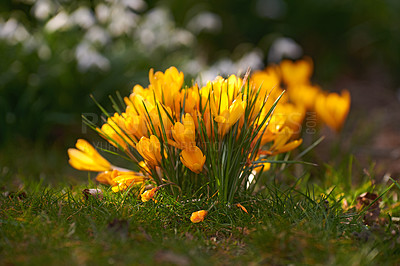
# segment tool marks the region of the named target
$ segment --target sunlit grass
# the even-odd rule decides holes
[[[324,183],[311,185],[305,175],[295,183],[282,179],[279,183],[271,181],[264,192],[256,196],[244,195],[236,199],[249,213],[234,205],[213,204],[213,199],[177,199],[160,189],[154,201],[143,202],[132,193],[113,193],[110,188],[90,182],[76,186],[65,184],[49,187],[36,181],[22,180],[23,187],[12,190],[9,180],[13,176],[2,176],[0,203],[0,260],[2,264],[76,264],[157,264],[188,265],[221,264],[279,264],[368,265],[391,265],[399,263],[400,246],[397,240],[400,236],[396,219],[390,219],[388,214],[396,215],[396,210],[390,210],[393,195],[398,193],[398,188],[393,187],[386,194],[382,194],[390,185],[363,186],[368,191],[373,191],[381,195],[383,200],[381,217],[382,221],[370,226],[365,225],[359,211],[354,208],[343,208],[343,198],[336,196],[344,192],[340,183],[346,179],[342,174],[338,178],[337,188],[329,193],[323,193]],[[196,224],[192,223],[189,218],[191,213],[203,209],[210,209],[206,220]],[[85,196],[82,191],[87,188],[100,188],[104,197]],[[350,187],[344,196],[350,202],[354,188]],[[348,169],[348,164],[344,163],[337,168],[337,174],[341,168]],[[284,178],[290,171],[284,171],[280,178]]]

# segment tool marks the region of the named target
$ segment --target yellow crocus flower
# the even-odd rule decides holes
[[[135,85],[133,88],[132,93],[129,99],[132,99],[130,98],[135,96],[133,95],[138,95],[150,102],[150,103],[155,104],[153,95],[153,91],[147,88],[144,88],[140,85]]]
[[[284,127],[280,132],[276,134],[274,140],[273,144],[266,153],[268,155],[274,155],[282,153],[287,152],[296,148],[302,143],[302,139],[291,141],[289,142],[290,138],[292,137],[294,133],[293,130],[288,127]]]
[[[214,100],[214,104],[217,110],[221,109],[220,108],[220,97],[223,102],[221,102],[222,106],[227,106],[231,105],[235,98],[237,98],[238,93],[239,93],[243,83],[242,79],[239,78],[232,74],[227,80],[219,76],[215,80],[211,82],[207,82],[207,85],[203,87],[200,91],[200,96],[201,94],[203,105],[207,102],[209,96],[211,96],[211,100]]]
[[[134,185],[143,185],[146,180],[148,180],[148,178],[141,173],[130,171],[125,172],[117,171],[113,180],[113,182],[117,183],[112,188],[113,192],[117,192],[125,190],[130,187]]]
[[[157,136],[164,139],[164,136],[162,127],[164,127],[165,133],[168,139],[170,137],[171,127],[172,127],[172,123],[168,116],[172,116],[171,108],[167,107],[164,109],[160,103],[158,111],[157,107],[152,108],[154,109],[148,110],[148,116],[146,115],[148,131],[153,132],[153,127],[156,132]],[[161,121],[160,118],[160,113],[161,115]]]
[[[136,121],[128,121],[128,123],[135,123],[127,125],[131,127],[130,129],[137,130],[137,136],[139,140],[143,136],[147,136],[147,131],[154,133],[153,132],[153,126],[156,133],[158,137],[163,137],[161,125],[160,120],[160,113],[164,128],[167,134],[169,134],[170,128],[173,125],[168,117],[168,115],[172,116],[172,112],[170,107],[163,108],[159,102],[154,103],[154,99],[153,101],[148,100],[148,98],[145,98],[140,94],[133,93],[129,98],[124,101],[128,103],[126,112]],[[145,124],[146,125],[146,129],[142,126]],[[153,95],[151,95],[150,99],[153,99]],[[136,120],[141,118],[141,121]],[[148,89],[146,90],[144,91],[149,91]],[[169,113],[167,115],[166,111]]]
[[[228,95],[229,103],[229,104],[233,104],[232,103],[237,96],[241,89],[243,84],[243,80],[235,75],[231,75],[227,80],[226,91]]]
[[[302,106],[289,103],[282,103],[284,104],[279,104],[277,105],[273,115],[276,117],[283,118],[280,120],[285,122],[284,123],[281,127],[283,126],[287,126],[291,128],[294,132],[296,134],[300,132],[302,124],[306,114],[306,109]]]
[[[216,89],[214,87],[212,91],[210,91],[210,98],[209,103],[213,116],[217,116],[222,112],[228,109],[230,104],[229,101],[228,95],[226,92],[224,93]]]
[[[239,94],[237,98],[234,101],[229,107],[229,109],[227,108],[223,110],[221,108],[221,111],[219,115],[215,117],[215,120],[218,124],[218,132],[221,137],[223,137],[228,131],[244,114],[246,106],[246,100],[243,100],[241,94]]]
[[[199,111],[198,111],[197,115],[200,117],[202,117],[203,124],[205,125],[207,135],[210,139],[214,139],[214,124],[212,119],[213,119],[211,114],[210,113],[210,109],[206,110],[202,116],[201,115]]]
[[[263,146],[268,142],[272,141],[275,137],[275,136],[284,126],[286,122],[287,117],[281,113],[280,112],[276,112],[277,107],[278,109],[279,103],[278,105],[274,111],[267,119],[267,121],[263,124],[258,136],[254,141],[258,141],[256,140],[261,137],[261,141],[260,146]],[[261,111],[261,115],[259,120],[258,118],[257,124],[260,125],[265,118],[269,111],[271,107],[267,106],[269,107],[264,107]]]
[[[128,99],[126,96],[124,100],[127,106],[128,107],[133,108],[128,111],[133,112],[138,115],[144,115],[146,114],[146,109],[148,110],[147,111],[151,111],[155,106],[153,95],[146,95],[142,94],[132,93],[129,97]],[[146,89],[144,90],[150,92],[150,90]]]
[[[140,140],[141,137],[146,136],[147,138],[148,134],[145,119],[142,115],[136,115],[132,112],[129,112],[131,108],[130,109],[128,105],[127,109],[127,113],[126,117],[124,121],[124,127],[127,134],[134,137],[136,141],[137,140]]]
[[[278,68],[270,66],[265,69],[266,70],[260,71],[255,71],[251,76],[250,80],[252,84],[252,91],[257,92],[260,88],[259,96],[262,100],[267,96],[271,98],[272,102],[276,100],[282,93],[283,91],[280,87],[281,82]],[[280,102],[286,102],[287,98],[285,94],[280,100]]]
[[[317,96],[316,101],[316,110],[317,114],[328,126],[337,131],[341,129],[350,109],[350,105],[351,99],[349,91],[345,90],[341,92],[341,95],[334,93],[325,94],[321,93]]]
[[[270,169],[271,165],[271,163],[267,162],[263,162],[265,163],[258,163],[256,167],[252,170],[256,172],[254,173],[259,173],[263,168],[263,171],[266,171]],[[254,160],[255,161],[259,161],[261,159],[260,156],[262,154],[258,154]]]
[[[123,117],[117,113],[115,113],[113,117],[108,118],[106,123],[102,125],[101,129],[97,128],[97,130],[103,138],[105,138],[109,143],[118,148],[119,148],[119,146],[124,150],[128,150],[128,145],[134,148],[134,144],[131,138],[126,135],[124,131],[125,131],[125,121],[124,117]]]
[[[206,160],[206,156],[204,156],[201,150],[196,146],[182,150],[180,159],[183,164],[193,172],[198,173],[202,171],[204,164]]]
[[[301,60],[298,60],[294,62],[290,60],[283,60],[280,64],[281,71],[283,80],[289,87],[302,84],[309,84],[313,71],[313,63],[310,58],[306,58]]]
[[[262,170],[264,171],[268,171],[270,169],[271,165],[271,163],[266,162],[262,164],[261,164],[255,168],[254,169],[255,172],[258,173]]]
[[[195,110],[199,109],[199,98],[200,100],[198,85],[196,84],[191,87],[186,89],[182,89],[177,95],[177,97],[175,103],[175,117],[176,117],[178,121],[181,114],[182,108],[184,113],[189,113],[194,114]]]
[[[132,140],[136,142],[143,136],[147,136],[147,127],[144,118],[134,112],[132,106],[127,106],[126,111],[120,115],[117,113],[110,119],[108,119],[108,123],[116,129],[115,131],[118,132],[120,138],[125,138],[131,147],[133,144]]]
[[[158,100],[170,108],[174,108],[176,97],[180,90],[183,84],[184,80],[184,73],[180,72],[174,67],[169,67],[165,72],[165,73],[158,71],[155,74],[153,69],[150,70],[149,75],[149,80],[150,82],[149,89],[153,90]]]
[[[83,139],[78,139],[76,145],[77,149],[73,148],[68,149],[69,161],[71,166],[78,170],[99,172],[108,171],[112,170],[112,166],[106,159],[102,157],[90,143]]]
[[[99,173],[96,177],[96,181],[100,182],[100,183],[113,186],[117,185],[117,183],[113,181],[113,179],[116,175],[116,171],[118,171],[119,170],[115,170],[111,171],[106,171]]]
[[[137,150],[144,159],[147,164],[152,167],[159,166],[161,165],[162,158],[161,153],[161,145],[159,140],[155,135],[151,135],[150,138],[144,137],[143,136],[137,144],[136,143],[136,148]]]
[[[195,146],[195,124],[193,119],[191,115],[187,113],[187,114],[183,116],[182,120],[183,124],[179,122],[176,122],[174,126],[171,129],[172,135],[174,138],[179,148],[183,149],[188,148]]]
[[[311,111],[315,109],[315,103],[317,95],[318,95],[321,91],[320,87],[308,84],[299,84],[301,85],[296,85],[288,89],[288,93],[290,100],[294,103],[299,106],[304,106],[307,110]]]

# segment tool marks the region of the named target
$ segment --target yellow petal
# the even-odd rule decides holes
[[[242,205],[239,203],[237,203],[236,206],[237,207],[241,209],[246,213],[248,214],[248,212],[246,208]]]
[[[93,146],[83,139],[79,139],[76,145],[77,149],[72,148],[68,149],[68,154],[70,159],[69,162],[71,166],[79,170],[101,172],[111,170],[112,168],[111,164],[105,159],[95,150]]]
[[[190,217],[191,222],[196,223],[200,223],[198,222],[204,221],[205,218],[208,213],[208,211],[204,210],[199,210],[201,211],[194,212],[192,213],[191,218]]]
[[[196,173],[200,173],[202,171],[204,164],[206,160],[206,156],[204,156],[201,150],[196,146],[195,146],[188,149],[184,149],[181,153],[181,157],[180,158],[182,163],[188,168],[192,171]]]
[[[142,202],[146,202],[149,201],[149,200],[154,198],[156,191],[157,193],[158,188],[157,187],[146,191],[141,194],[141,198]]]
[[[117,183],[113,181],[112,175],[112,171],[105,171],[100,173],[96,176],[96,180],[101,183],[108,185],[115,186]]]
[[[309,58],[304,58],[306,59],[299,60],[294,62],[290,60],[283,60],[280,65],[280,69],[281,67],[283,81],[290,86],[295,85],[304,84],[308,84],[310,80],[313,70],[313,63],[311,59]]]
[[[273,153],[273,155],[280,153],[284,153],[295,149],[302,144],[302,139],[298,139],[300,140],[295,140],[286,144],[282,146]]]
[[[345,121],[347,116],[350,109],[350,103],[351,99],[349,92],[345,89],[340,95],[336,93],[331,93],[327,94],[321,93],[317,96],[316,101],[316,111],[318,115],[328,126],[337,131],[340,131]]]
[[[146,180],[147,178],[141,174],[139,173],[131,172],[123,173],[123,172],[112,180],[117,183],[125,183],[130,182],[128,183],[135,182],[142,182]]]
[[[136,149],[149,165],[153,167],[158,166],[161,164],[162,157],[161,156],[161,145],[158,139],[155,135],[151,135],[150,138],[142,137],[138,143],[136,145]]]

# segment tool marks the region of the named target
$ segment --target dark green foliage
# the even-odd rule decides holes
[[[78,69],[76,58],[76,49],[78,45],[85,42],[85,29],[76,26],[64,31],[46,32],[45,26],[49,19],[60,11],[73,12],[79,7],[86,7],[93,12],[102,1],[81,1],[77,2],[59,1],[60,6],[48,19],[40,20],[34,16],[33,5],[26,1],[3,1],[0,6],[0,22],[5,23],[11,18],[15,18],[38,43],[31,45],[27,39],[23,42],[7,41],[5,37],[0,38],[0,143],[17,136],[43,141],[67,138],[66,128],[74,128],[77,132],[81,126],[81,113],[95,113],[96,109],[88,94],[93,94],[104,105],[108,104],[107,96],[119,89],[125,96],[134,84],[147,82],[143,79],[151,66],[160,71],[172,65],[181,68],[190,60],[199,60],[209,65],[224,56],[237,59],[255,47],[262,50],[266,59],[271,43],[278,37],[282,36],[292,38],[302,46],[305,54],[313,57],[316,67],[316,76],[323,84],[342,73],[354,72],[358,76],[363,75],[369,68],[378,68],[391,75],[395,80],[399,66],[399,15],[400,7],[398,1],[320,1],[316,0],[298,1],[286,0],[264,1],[259,0],[247,1],[236,0],[232,1],[191,1],[163,0],[161,1],[147,1],[147,9],[131,12],[139,16],[138,24],[155,8],[166,7],[174,17],[165,24],[172,23],[174,28],[188,29],[191,19],[202,12],[210,12],[219,17],[221,24],[220,30],[215,32],[192,32],[195,40],[188,47],[184,45],[170,46],[166,43],[176,38],[157,40],[156,48],[150,50],[148,46],[141,44],[137,34],[130,33],[114,37],[104,45],[93,43],[93,48],[109,60],[109,67],[102,70],[95,68],[83,72]],[[280,9],[268,8],[268,3],[275,3]],[[269,15],[275,9],[275,17]],[[385,78],[385,83],[390,82],[390,78]],[[100,24],[101,28],[106,28],[106,24]]]

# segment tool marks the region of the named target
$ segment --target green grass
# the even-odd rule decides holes
[[[228,264],[307,265],[313,264],[326,265],[392,265],[400,263],[400,238],[399,225],[389,217],[399,214],[393,198],[400,191],[395,186],[382,196],[381,220],[374,225],[368,226],[363,223],[363,215],[354,208],[343,209],[343,199],[355,202],[353,190],[349,188],[343,169],[350,169],[345,164],[335,170],[326,171],[324,178],[336,178],[336,189],[325,188],[323,183],[309,182],[306,175],[295,183],[282,180],[269,183],[265,192],[256,196],[244,195],[236,200],[248,210],[248,214],[235,206],[226,206],[215,202],[213,198],[196,201],[181,199],[176,200],[161,191],[157,196],[158,203],[152,201],[143,203],[132,193],[114,194],[107,186],[97,186],[104,192],[103,200],[92,197],[85,198],[81,190],[88,188],[96,188],[97,184],[90,182],[75,186],[65,184],[49,187],[38,181],[25,180],[12,191],[12,175],[3,173],[1,184],[0,209],[0,265],[106,265],[110,264],[149,265],[206,265],[211,264],[224,265]],[[204,222],[193,224],[189,219],[193,211],[212,207]],[[389,185],[371,186],[367,181],[364,189],[382,194]]]

